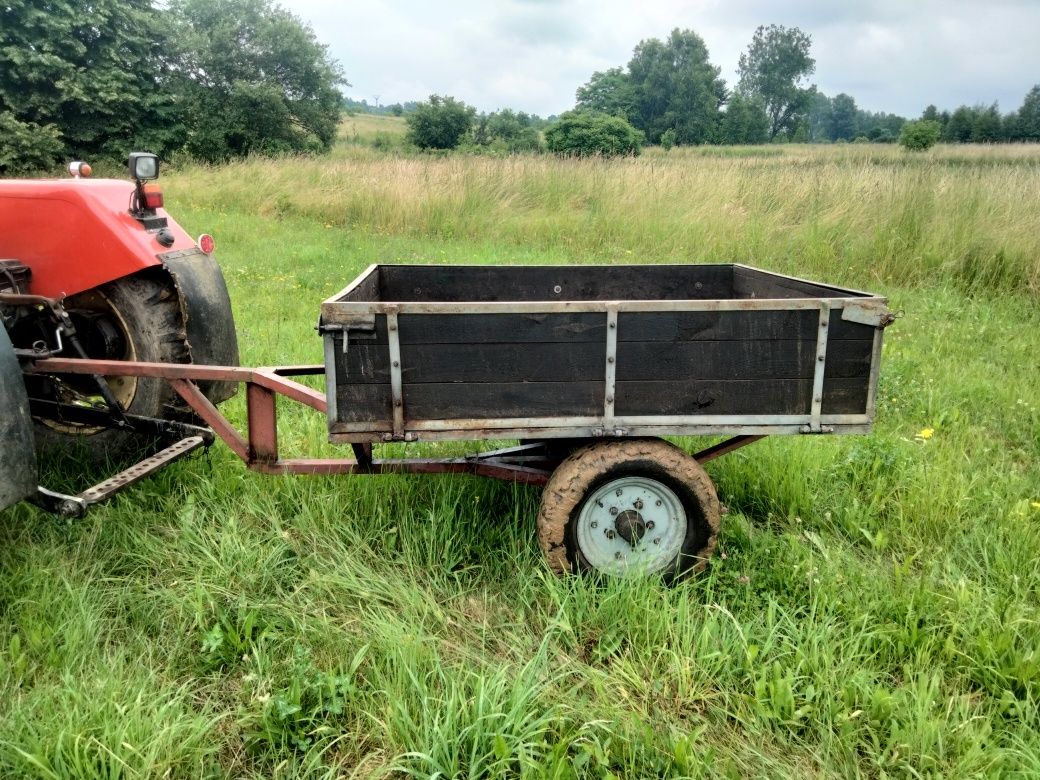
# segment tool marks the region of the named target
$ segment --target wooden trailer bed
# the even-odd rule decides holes
[[[339,443],[457,439],[868,432],[873,416],[883,329],[891,320],[886,298],[732,264],[720,265],[514,266],[371,266],[349,286],[322,304],[320,330],[324,336],[330,439]]]

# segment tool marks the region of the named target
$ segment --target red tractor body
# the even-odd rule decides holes
[[[166,220],[166,234],[174,239],[168,247],[159,243],[158,232],[130,214],[129,205],[136,188],[131,181],[81,179],[58,180],[0,180],[0,259],[16,259],[32,271],[28,293],[50,297],[71,296],[148,268],[163,265],[159,255],[196,248],[195,241],[160,208],[156,210],[155,217]]]

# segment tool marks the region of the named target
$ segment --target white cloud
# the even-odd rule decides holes
[[[666,36],[673,27],[692,28],[705,39],[713,60],[730,84],[735,83],[737,60],[758,25],[774,23],[798,26],[811,35],[818,69],[813,79],[826,94],[850,93],[861,107],[916,116],[929,102],[944,107],[998,101],[1005,112],[1017,107],[1027,90],[1040,79],[1040,3],[1032,0],[861,0],[854,2],[799,0],[664,0],[640,3],[623,0],[457,0],[447,4],[416,0],[371,0],[343,3],[336,0],[281,0],[281,4],[308,22],[342,65],[353,86],[345,91],[356,97],[388,103],[423,98],[432,93],[451,94],[486,111],[506,107],[548,115],[573,107],[575,89],[595,71],[626,63],[641,38]]]

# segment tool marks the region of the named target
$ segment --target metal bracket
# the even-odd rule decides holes
[[[398,325],[398,316],[396,312],[388,312],[386,316],[387,324],[393,416],[393,431],[395,439],[404,436],[403,386],[402,379],[400,343]]]
[[[605,369],[604,405],[604,425],[610,427],[615,415],[615,403],[618,319],[618,309],[616,305],[607,305],[607,318]]]
[[[857,302],[846,303],[842,309],[841,320],[882,328],[886,327],[896,320],[896,315],[891,312],[883,302],[873,301],[865,301],[861,303]]]
[[[818,325],[818,332],[809,426],[810,432],[822,432],[821,420],[825,373],[830,310],[828,304],[823,304],[820,309]]]

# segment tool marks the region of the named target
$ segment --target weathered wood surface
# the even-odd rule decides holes
[[[440,383],[404,385],[405,419],[486,419],[532,417],[597,416],[603,413],[604,386],[602,382],[524,382],[518,383]],[[617,382],[615,397],[615,413],[619,416],[807,414],[811,409],[812,379],[789,379],[785,380]],[[338,390],[339,420],[353,422],[390,419],[392,411],[389,384],[342,385]],[[856,414],[865,411],[867,378],[829,379],[825,386],[823,414]]]
[[[614,266],[501,266],[473,267],[381,266],[380,300],[399,302],[435,301],[444,302],[639,300],[729,299],[733,294],[733,267],[729,265],[618,265]]]
[[[405,420],[475,419],[601,416],[604,408],[607,316],[603,313],[524,314],[399,314]],[[811,410],[819,311],[740,310],[716,312],[622,312],[618,315],[615,414],[619,416],[808,414]],[[718,266],[504,267],[381,267],[351,292],[349,299],[407,303],[411,301],[525,301],[832,297],[846,294],[837,288],[722,265]],[[339,335],[334,342],[338,421],[387,423],[392,417],[389,352],[385,316],[377,315],[374,332],[351,331],[346,355]],[[874,327],[843,321],[839,309],[830,313],[822,414],[858,414],[866,411]]]

